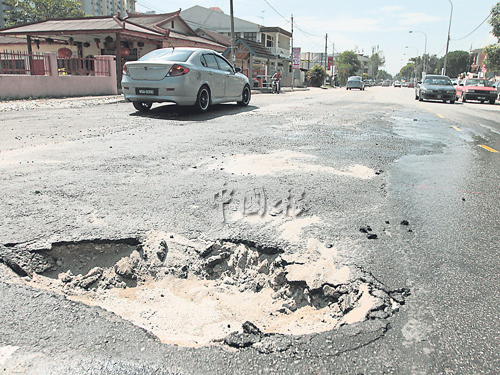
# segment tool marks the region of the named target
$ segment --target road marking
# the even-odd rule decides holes
[[[444,116],[440,114],[437,114],[437,116],[441,117],[439,118],[444,118]]]
[[[453,126],[451,127],[458,131],[462,131],[463,130],[455,126]]]
[[[433,111],[433,109],[426,107],[427,110],[432,111]]]
[[[497,153],[500,152],[488,146],[484,145],[478,145],[481,147],[491,152]]]

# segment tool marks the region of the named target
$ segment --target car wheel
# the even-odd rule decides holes
[[[455,100],[450,100],[450,104],[454,104],[455,102]]]
[[[489,104],[495,104],[495,99],[491,99],[489,102]]]
[[[348,90],[350,89],[346,87],[346,90]]]
[[[197,112],[203,113],[207,111],[210,105],[210,94],[209,90],[207,86],[202,86],[199,91],[197,97],[196,103],[195,104],[195,108]]]
[[[134,108],[140,112],[146,112],[150,110],[152,106],[153,103],[151,102],[133,102],[133,104]]]
[[[466,97],[464,93],[462,95],[462,102],[465,103],[466,101]]]
[[[247,85],[245,85],[242,92],[242,100],[237,102],[238,105],[241,106],[246,106],[249,104],[251,97],[251,91],[249,86]]]

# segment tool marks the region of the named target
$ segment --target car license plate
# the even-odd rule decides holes
[[[437,99],[441,99],[442,97],[442,95],[437,95]]]
[[[484,97],[478,97],[479,100],[483,100],[487,98]]]
[[[136,94],[139,95],[158,95],[158,89],[156,88],[136,88]]]

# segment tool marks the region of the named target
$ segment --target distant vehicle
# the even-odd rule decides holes
[[[395,81],[393,85],[394,87],[398,87],[401,88],[402,86],[400,81]]]
[[[407,87],[410,88],[414,88],[415,86],[414,82],[408,82],[408,83]]]
[[[240,72],[239,68],[234,68],[220,53],[207,49],[178,47],[158,49],[148,53],[136,61],[127,62],[123,68],[122,89],[125,100],[131,102],[138,111],[145,112],[149,110],[154,102],[172,102],[178,105],[187,106],[193,106],[197,112],[206,112],[212,104],[216,104],[233,101],[242,106],[247,106],[251,98],[251,91],[248,78]]]
[[[349,76],[346,86],[346,90],[351,90],[354,88],[356,88],[360,90],[364,90],[364,83],[361,76],[351,76],[350,78]]]
[[[466,78],[456,87],[457,95],[464,103],[469,100],[479,101],[483,103],[488,100],[490,104],[494,104],[498,96],[497,88],[493,87],[493,82],[488,81],[487,79],[471,78]]]
[[[408,87],[408,82],[404,81],[406,82],[402,82],[402,87]]]
[[[389,87],[390,85],[390,81],[383,81],[382,83],[382,87]]]
[[[419,82],[415,89],[415,100],[423,101],[424,100],[441,100],[444,102],[448,101],[452,104],[454,104],[456,97],[456,90],[451,81],[449,77],[441,75],[428,75],[424,77],[423,81]]]
[[[459,83],[459,79],[457,78],[455,79],[453,79],[451,80],[454,86],[458,85]]]

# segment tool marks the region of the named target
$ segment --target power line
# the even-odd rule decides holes
[[[491,14],[489,14],[481,23],[481,24],[477,27],[470,33],[464,37],[459,39],[452,39],[450,40],[457,41],[462,40],[466,38],[472,34],[482,26],[491,16]]]

